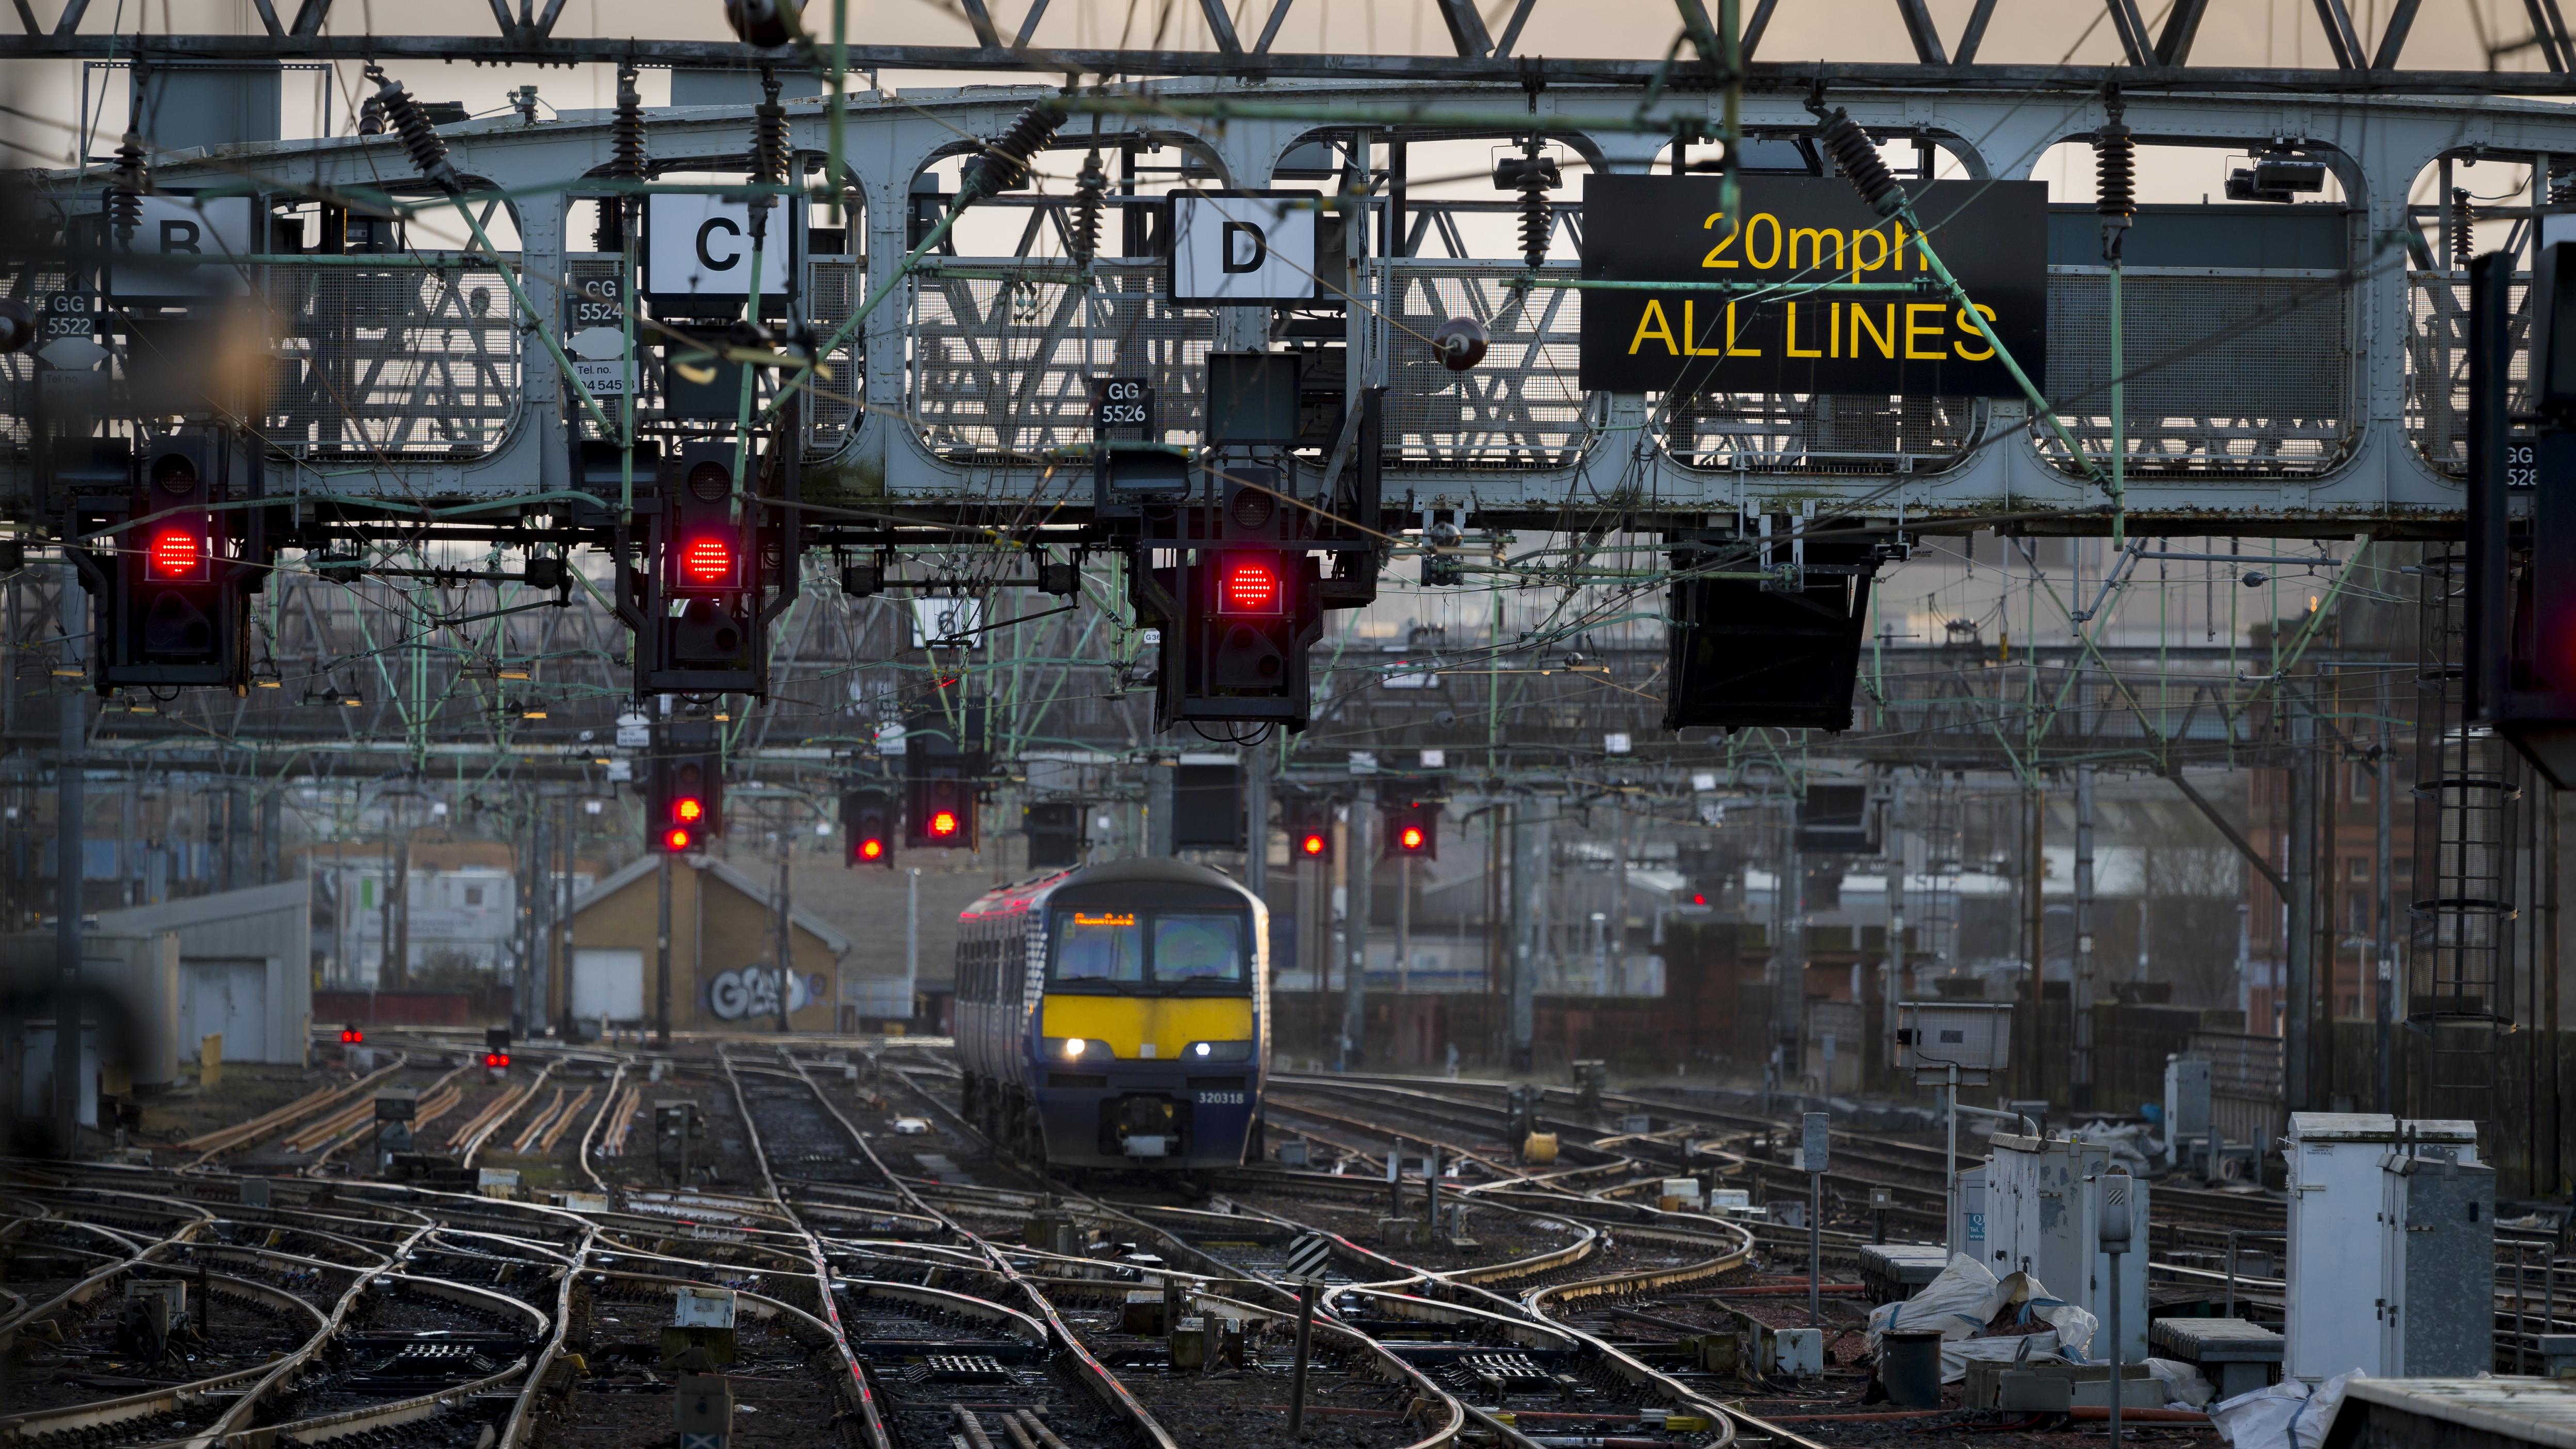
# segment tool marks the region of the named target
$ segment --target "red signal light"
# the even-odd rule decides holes
[[[364,1042],[364,1035],[363,1031],[354,1027],[344,1027],[340,1034],[340,1040],[344,1045],[359,1044]]]
[[[885,842],[879,839],[870,838],[860,841],[857,850],[857,855],[861,860],[873,862],[882,858],[886,851]]]
[[[663,839],[664,848],[671,853],[679,853],[687,850],[694,844],[694,833],[683,827],[674,827],[665,832]]]
[[[929,832],[932,836],[941,837],[954,836],[961,826],[957,814],[947,810],[940,810],[933,814],[929,822]]]
[[[704,819],[705,809],[703,802],[695,797],[681,797],[673,802],[671,812],[673,819],[680,824],[694,824]]]
[[[683,581],[689,584],[708,587],[730,586],[734,581],[736,569],[735,550],[732,542],[719,535],[702,534],[686,541],[682,547],[680,569]]]
[[[1691,899],[1691,903],[1695,906],[1706,906],[1706,901],[1705,895],[1701,893],[1694,893]]]
[[[506,1070],[511,1062],[507,1053],[497,1052],[488,1052],[484,1055],[483,1064],[489,1070]]]
[[[1302,854],[1311,857],[1319,857],[1325,854],[1329,847],[1329,839],[1321,833],[1310,832],[1300,837],[1299,848]]]
[[[1274,559],[1255,556],[1237,556],[1224,561],[1218,581],[1217,609],[1222,614],[1278,615],[1285,610],[1285,591],[1280,568]]]
[[[147,573],[154,579],[172,581],[202,581],[206,576],[210,550],[205,537],[195,529],[165,526],[155,531],[149,540],[146,556]]]
[[[1399,847],[1406,851],[1419,851],[1425,845],[1425,833],[1420,826],[1406,825],[1399,832]]]

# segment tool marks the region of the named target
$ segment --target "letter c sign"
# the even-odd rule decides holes
[[[741,300],[749,289],[753,253],[749,206],[741,199],[702,194],[663,193],[645,198],[641,291],[646,297]],[[793,221],[771,229],[768,239],[769,259],[764,268],[764,290],[782,293],[792,273]]]
[[[741,265],[744,253],[741,244],[744,229],[731,217],[719,213],[705,220],[696,232],[695,249],[699,265],[711,271],[727,271]],[[725,233],[734,239],[729,252],[720,259],[709,244],[717,232]]]

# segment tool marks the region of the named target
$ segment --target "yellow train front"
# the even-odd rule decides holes
[[[1192,1169],[1235,1165],[1259,1154],[1269,1023],[1267,910],[1247,888],[1215,870],[1174,860],[1152,858],[1078,868],[993,890],[961,913],[957,959],[957,1038],[964,1075],[962,1111],[997,1144],[1054,1166]]]

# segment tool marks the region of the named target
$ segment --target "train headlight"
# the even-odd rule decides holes
[[[1247,1040],[1231,1041],[1201,1041],[1190,1044],[1185,1051],[1185,1058],[1192,1061],[1223,1062],[1243,1062],[1251,1059],[1253,1043]]]
[[[1041,1038],[1041,1053],[1049,1059],[1064,1061],[1107,1061],[1115,1059],[1115,1053],[1106,1042],[1096,1039],[1072,1038]]]

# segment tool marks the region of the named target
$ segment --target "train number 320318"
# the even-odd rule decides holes
[[[1199,1104],[1213,1105],[1243,1105],[1245,1101],[1245,1093],[1238,1091],[1212,1091],[1197,1093],[1196,1100]]]

